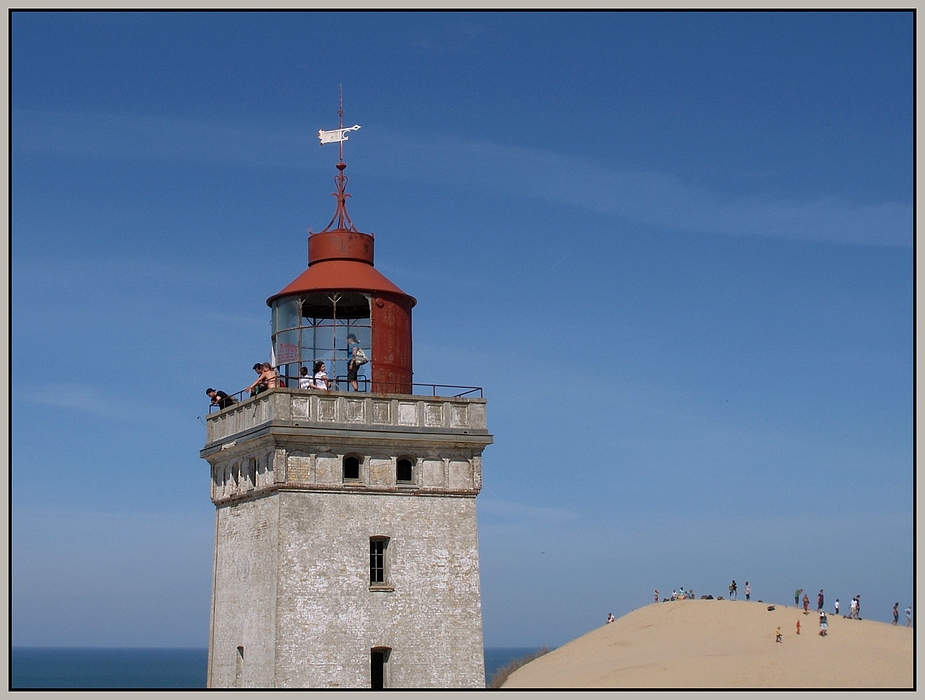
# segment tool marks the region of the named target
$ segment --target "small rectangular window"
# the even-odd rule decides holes
[[[389,658],[391,649],[384,647],[371,649],[371,689],[383,689],[387,687],[387,671]]]
[[[243,687],[244,665],[244,646],[238,646],[236,651],[235,660],[235,670],[234,687],[238,688]]]
[[[384,584],[386,580],[386,553],[388,538],[370,538],[370,581],[371,585],[380,584]]]

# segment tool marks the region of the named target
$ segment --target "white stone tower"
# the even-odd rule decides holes
[[[287,387],[274,388],[209,415],[203,457],[211,466],[211,498],[217,509],[208,669],[208,687],[320,688],[480,688],[485,686],[475,499],[481,489],[481,454],[492,439],[486,424],[486,403],[479,388],[411,384],[411,310],[415,302],[373,267],[373,235],[358,232],[347,215],[342,143],[335,217],[323,231],[309,235],[309,267],[282,291],[270,298],[274,358]],[[298,389],[298,369],[323,359],[338,386],[332,391]],[[360,370],[357,393],[347,379],[347,334],[353,335],[371,361]]]

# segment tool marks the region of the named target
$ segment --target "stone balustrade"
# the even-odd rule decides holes
[[[265,425],[350,429],[371,431],[397,431],[467,435],[487,435],[486,399],[472,398],[307,390],[276,388],[207,416],[207,448]]]

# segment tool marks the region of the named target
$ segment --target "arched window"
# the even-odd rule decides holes
[[[401,458],[397,460],[396,473],[396,478],[397,482],[413,482],[413,461],[408,458]]]
[[[360,468],[360,459],[354,455],[348,455],[343,458],[343,479],[346,481],[354,481],[359,480],[360,476],[359,470]]]

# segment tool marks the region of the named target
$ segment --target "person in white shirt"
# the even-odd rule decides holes
[[[319,360],[314,362],[313,369],[313,376],[312,383],[314,389],[329,390],[329,381],[325,369],[325,363]]]
[[[308,374],[308,369],[304,366],[300,368],[299,389],[312,389],[312,378]]]

